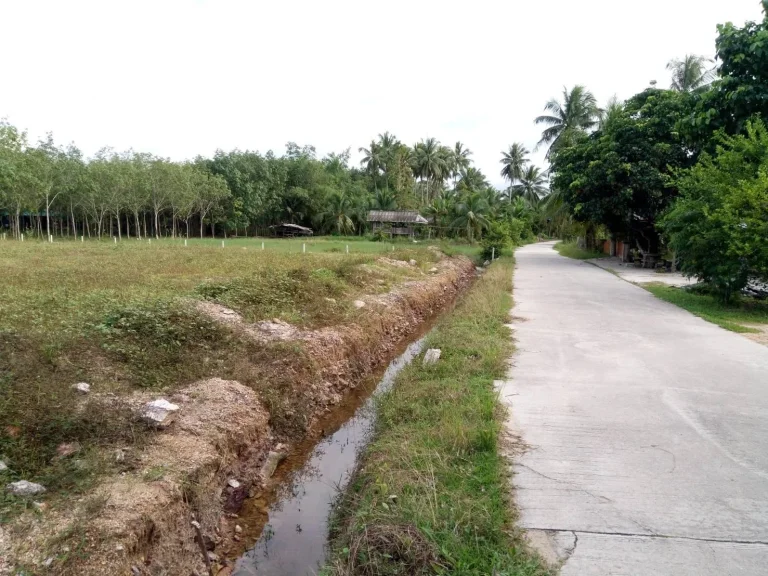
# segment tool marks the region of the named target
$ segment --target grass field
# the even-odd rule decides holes
[[[608,255],[598,251],[585,250],[578,247],[575,241],[571,242],[559,242],[553,247],[563,256],[575,259],[586,260],[584,259],[603,258]]]
[[[492,382],[504,376],[513,346],[508,328],[514,259],[505,257],[493,265],[450,314],[443,318],[429,337],[427,347],[441,348],[441,359],[430,367],[415,361],[399,375],[392,390],[381,399],[374,439],[363,454],[361,467],[339,504],[334,519],[331,560],[324,573],[335,576],[448,574],[459,575],[540,575],[548,572],[527,553],[513,527],[514,508],[509,499],[509,475],[507,461],[500,455],[498,440],[503,416]]]
[[[124,406],[115,401],[113,410],[87,403],[84,410],[71,385],[84,380],[101,393],[115,393],[118,398],[137,389],[171,390],[201,378],[217,376],[276,390],[287,374],[254,371],[253,365],[268,366],[295,351],[243,343],[220,325],[196,313],[188,303],[190,299],[212,299],[239,312],[249,321],[278,318],[303,327],[329,326],[363,314],[351,304],[358,294],[383,292],[417,272],[413,269],[374,265],[382,255],[404,260],[415,258],[423,269],[431,266],[436,255],[423,244],[384,244],[364,241],[315,239],[307,242],[307,254],[302,253],[302,240],[266,240],[263,252],[260,240],[229,240],[190,240],[185,248],[182,240],[102,242],[32,242],[0,241],[0,431],[0,456],[9,468],[0,474],[0,483],[22,479],[40,482],[53,494],[81,493],[98,475],[116,470],[114,463],[98,459],[104,446],[141,444],[142,436]],[[0,493],[0,521],[30,503],[13,498]],[[65,441],[82,447],[77,458],[55,459],[57,447]]]
[[[730,304],[724,304],[713,295],[695,293],[691,291],[658,283],[643,284],[646,289],[659,298],[676,305],[706,320],[731,331],[743,333],[755,333],[759,331],[743,324],[768,324],[768,302],[743,297],[734,299]]]

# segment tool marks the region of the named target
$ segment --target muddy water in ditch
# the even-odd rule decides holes
[[[244,526],[243,540],[253,542],[257,537],[256,544],[236,561],[233,576],[299,575],[315,575],[325,559],[330,507],[339,490],[345,487],[355,467],[358,454],[369,438],[375,414],[374,400],[377,395],[389,389],[397,373],[421,352],[424,344],[424,336],[408,346],[387,368],[378,381],[372,380],[365,386],[360,386],[319,425],[324,432],[321,439],[313,438],[295,447],[278,469],[276,475],[277,492],[266,500],[254,499],[248,502],[241,515]]]

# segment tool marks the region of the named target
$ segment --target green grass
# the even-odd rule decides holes
[[[607,257],[607,255],[598,251],[585,250],[578,247],[575,241],[573,242],[559,242],[553,247],[563,256],[575,259],[586,260],[584,259],[602,258]]]
[[[659,283],[651,283],[641,285],[660,299],[667,301],[725,329],[741,333],[755,333],[760,331],[742,324],[768,324],[768,303],[744,297],[737,298],[731,304],[724,304],[717,298],[708,294],[702,294]]]
[[[307,254],[301,253],[302,240],[268,240],[262,252],[260,239],[224,241],[189,241],[186,248],[180,240],[103,242],[45,242],[0,240],[0,403],[0,455],[10,468],[0,475],[0,484],[19,479],[42,482],[48,489],[46,496],[83,493],[100,474],[118,471],[115,462],[102,462],[98,456],[113,445],[142,445],[144,434],[120,399],[137,389],[149,388],[165,394],[196,380],[214,376],[237,380],[254,388],[271,412],[273,428],[285,432],[302,420],[302,399],[289,393],[297,379],[314,377],[302,371],[302,351],[281,343],[258,346],[194,311],[188,301],[208,299],[233,308],[250,321],[278,318],[299,326],[311,328],[365,320],[366,314],[351,304],[358,295],[384,292],[397,283],[419,275],[417,270],[377,264],[382,255],[401,260],[415,259],[424,271],[433,265],[436,255],[423,244],[399,242],[394,246],[358,240],[317,238],[307,242]],[[61,442],[79,442],[84,449],[76,459],[55,460],[56,448]],[[0,522],[28,505],[3,493],[0,497]],[[71,387],[82,381],[92,384],[93,395],[82,398]],[[107,406],[92,399],[108,391],[119,399]],[[283,369],[290,361],[294,371]]]
[[[331,561],[324,571],[332,575],[391,575],[442,574],[465,575],[540,575],[548,572],[525,550],[514,527],[515,510],[510,500],[508,464],[499,452],[498,440],[504,415],[492,382],[504,376],[513,345],[508,328],[514,259],[505,257],[494,264],[448,316],[443,319],[429,337],[427,347],[441,348],[443,357],[433,366],[424,366],[418,360],[401,372],[393,389],[380,400],[375,436],[365,451],[360,469],[338,504],[333,520]]]

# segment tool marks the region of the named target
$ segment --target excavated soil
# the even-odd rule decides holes
[[[26,574],[121,575],[184,576],[207,573],[191,521],[198,521],[216,574],[229,570],[216,554],[216,547],[232,529],[231,522],[245,499],[266,489],[270,476],[261,473],[268,456],[280,442],[295,443],[313,433],[312,425],[364,378],[391,359],[398,346],[457,297],[469,285],[476,271],[467,257],[442,258],[431,273],[399,285],[391,292],[363,297],[355,303],[358,312],[350,324],[307,331],[277,320],[249,324],[236,312],[211,302],[194,302],[198,311],[229,327],[257,347],[282,345],[295,348],[290,374],[299,375],[285,387],[285,373],[278,397],[269,396],[269,381],[259,389],[216,378],[195,383],[165,398],[179,406],[174,423],[154,434],[148,445],[137,453],[127,449],[103,456],[131,463],[122,474],[105,480],[88,496],[74,500],[65,509],[31,510],[0,531],[0,575],[11,574],[12,565],[26,567]],[[155,396],[143,391],[126,400],[135,410]],[[410,266],[403,262],[380,258],[378,266]],[[277,426],[278,417],[296,420],[293,426]]]

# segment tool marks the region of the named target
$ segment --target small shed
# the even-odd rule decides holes
[[[270,227],[275,236],[282,237],[312,236],[313,236],[313,229],[290,223],[281,223]]]
[[[423,217],[416,211],[387,211],[373,210],[368,212],[367,220],[371,225],[373,232],[382,231],[392,236],[413,236],[416,226],[428,224],[428,220]]]

